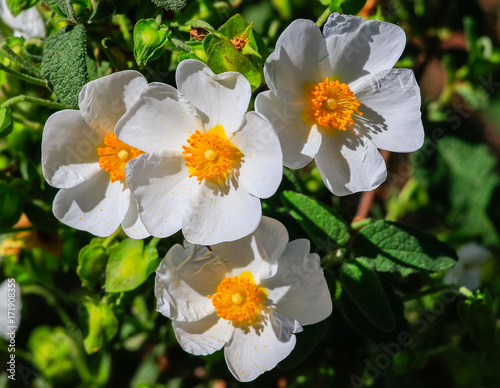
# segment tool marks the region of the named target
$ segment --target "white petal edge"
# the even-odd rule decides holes
[[[105,237],[111,235],[120,225],[128,209],[130,192],[121,181],[110,182],[108,172],[103,170],[89,180],[73,188],[61,189],[57,194],[54,200],[53,207],[53,211],[56,218],[62,222],[76,229],[83,230],[100,237]]]
[[[209,251],[206,247],[191,245],[185,248],[177,243],[169,250],[156,271],[155,286],[155,295],[157,299],[157,311],[174,320],[193,322],[215,313],[215,309],[207,296],[215,293],[218,285],[227,274],[227,269],[224,264],[219,261],[215,254]]]
[[[258,94],[256,99],[255,106],[256,111],[266,117],[272,124],[279,138],[283,156],[283,165],[292,169],[298,169],[304,167],[311,162],[316,155],[321,145],[322,136],[315,126],[308,125],[302,121],[302,117],[304,110],[304,104],[290,104],[279,98],[270,91],[265,91]]]
[[[196,108],[207,131],[218,125],[222,125],[227,134],[237,131],[240,127],[243,116],[247,110],[251,96],[251,89],[250,84],[244,76],[237,72],[226,72],[216,75],[203,62],[192,59],[188,59],[181,62],[177,68],[176,73],[176,83],[179,90]]]
[[[116,124],[126,111],[136,102],[144,88],[149,84],[141,73],[133,70],[125,70],[91,81],[84,86],[79,95],[79,107],[83,117],[89,126],[97,130],[106,135],[113,132]]]
[[[214,313],[200,320],[192,322],[182,322],[175,320],[171,322],[177,339],[183,350],[191,354],[205,356],[221,349],[232,337],[234,330],[231,322],[220,318]]]
[[[69,188],[74,187],[90,179],[102,170],[98,164],[99,156],[97,150],[98,146],[103,142],[104,137],[98,132],[89,127],[83,119],[80,112],[76,110],[64,110],[55,113],[49,117],[45,125],[42,137],[42,169],[45,180],[51,185],[58,188]]]
[[[131,238],[136,239],[143,239],[149,237],[150,233],[146,229],[139,216],[137,208],[137,204],[133,195],[130,195],[130,203],[129,208],[121,224],[123,230],[126,235]]]
[[[136,148],[146,152],[162,151],[162,150],[182,152],[182,145],[188,145],[187,140],[196,130],[204,132],[203,126],[192,104],[181,95],[178,90],[169,85],[155,82],[148,85],[144,90],[138,100],[117,123],[115,131],[117,137],[122,141]]]
[[[259,198],[268,198],[276,192],[282,180],[283,168],[283,161],[280,144],[278,137],[268,120],[262,116],[255,112],[248,112],[243,119],[243,124],[240,130],[236,132],[230,140],[244,155],[239,172],[239,177],[238,182],[242,189]]]
[[[316,164],[323,180],[328,189],[334,194],[339,196],[348,195],[356,192],[373,190],[386,180],[387,172],[384,159],[374,144],[358,135],[348,131],[339,131],[333,135],[327,135],[323,137],[323,141],[319,151],[315,158]]]
[[[391,69],[379,73],[373,76],[367,76],[350,86],[356,97],[362,104],[358,109],[364,116],[353,115],[355,129],[381,149],[398,152],[412,152],[420,148],[424,141],[424,131],[422,123],[420,110],[421,102],[420,91],[412,70],[408,69]]]

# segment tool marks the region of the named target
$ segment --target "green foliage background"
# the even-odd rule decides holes
[[[233,387],[240,386],[227,370],[222,351],[203,358],[184,353],[175,339],[169,320],[155,311],[154,271],[172,244],[183,242],[180,233],[166,239],[129,240],[120,231],[107,238],[97,238],[59,223],[52,214],[52,202],[57,190],[45,184],[40,167],[40,144],[45,120],[58,109],[77,108],[78,94],[84,83],[123,69],[137,69],[150,80],[173,84],[176,65],[185,58],[195,58],[205,62],[217,73],[235,69],[248,77],[255,95],[266,88],[261,68],[281,32],[296,18],[309,18],[322,25],[331,12],[336,11],[399,24],[407,34],[407,47],[396,67],[412,67],[421,88],[426,141],[422,149],[410,155],[389,154],[387,180],[376,192],[366,214],[355,220],[367,195],[359,194],[338,198],[327,192],[313,163],[299,171],[285,169],[283,182],[277,194],[262,203],[264,214],[284,222],[292,238],[310,238],[313,250],[320,255],[334,303],[333,316],[298,333],[296,350],[277,367],[246,387],[498,387],[500,383],[500,232],[500,65],[500,1],[458,0],[218,0],[50,0],[46,1],[8,0],[7,4],[14,15],[36,5],[46,23],[47,39],[19,39],[0,18],[0,211],[0,278],[14,278],[21,287],[23,305],[21,323],[16,336],[17,386],[44,387]],[[482,270],[482,288],[476,293],[443,284],[443,273],[456,263],[455,249],[472,241],[487,247],[493,253]],[[8,359],[7,342],[0,339],[0,365]],[[237,50],[230,40],[243,36],[249,39],[242,50]],[[0,370],[0,387],[8,386],[6,367]]]

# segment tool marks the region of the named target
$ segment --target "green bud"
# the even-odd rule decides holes
[[[82,286],[86,287],[90,289],[94,288],[98,281],[103,277],[109,255],[109,254],[106,248],[100,244],[101,239],[93,239],[90,244],[81,249],[78,256],[78,262],[77,273],[82,282]]]
[[[145,64],[149,61],[159,58],[163,52],[163,47],[165,44],[170,33],[167,28],[159,25],[158,24],[155,19],[143,19],[138,21],[134,28],[133,38],[134,42],[134,55],[138,64]]]
[[[84,336],[84,347],[88,355],[98,351],[108,344],[110,340],[114,337],[118,330],[118,321],[109,305],[108,306],[104,300],[97,304],[91,299],[87,297],[83,302],[86,314],[83,314],[80,319],[80,323],[82,327],[82,331]]]

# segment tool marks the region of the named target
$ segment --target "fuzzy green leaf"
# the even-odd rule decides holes
[[[186,4],[186,0],[152,0],[155,4],[166,9],[167,10],[178,10],[184,8]]]
[[[8,135],[12,132],[13,127],[12,114],[10,108],[0,107],[0,138],[4,137]]]
[[[32,7],[39,1],[37,0],[7,0],[7,5],[13,16],[17,16],[19,13]]]
[[[77,22],[74,9],[71,0],[49,0],[45,1],[57,14],[61,14],[68,18],[72,23],[77,23]]]
[[[46,39],[44,52],[42,62],[42,70],[45,76],[53,88],[54,92],[61,102],[71,108],[78,109],[78,95],[82,88],[88,81],[86,60],[85,29],[81,24],[73,27],[69,26],[63,28]]]
[[[452,267],[458,259],[454,250],[446,244],[442,243],[434,236],[416,228],[399,223],[380,220],[366,226],[359,232],[354,244],[354,253],[376,271],[387,272],[398,272],[404,276],[417,272],[439,272],[444,271]]]

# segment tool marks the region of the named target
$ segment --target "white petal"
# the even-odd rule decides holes
[[[230,140],[244,155],[239,172],[238,182],[242,189],[255,196],[261,198],[267,198],[273,195],[276,191],[281,183],[283,171],[282,156],[279,140],[269,121],[262,116],[255,112],[249,112],[244,116],[242,128],[236,132]]]
[[[260,284],[268,291],[268,298],[279,313],[297,320],[302,325],[314,324],[323,320],[331,314],[332,310],[331,296],[320,263],[320,257],[316,254],[310,254],[310,242],[304,238],[289,243],[278,263],[278,270],[273,278],[264,280]]]
[[[117,122],[130,107],[136,102],[144,88],[148,85],[147,81],[139,72],[132,70],[125,70],[92,81],[86,84],[81,91],[79,97],[79,105],[82,115],[89,126],[99,131],[104,134],[112,133]]]
[[[249,194],[233,182],[223,188],[206,180],[198,186],[197,194],[191,197],[191,202],[183,218],[182,227],[183,234],[188,242],[204,245],[210,245],[239,239],[253,232],[257,227],[261,218],[261,205],[259,199]],[[195,181],[195,177],[190,179]]]
[[[227,274],[227,268],[216,256],[205,247],[194,245],[185,248],[177,244],[170,249],[156,272],[155,289],[155,295],[157,299],[157,311],[174,320],[194,322],[216,312],[211,301],[207,296],[215,293],[218,285]]]
[[[171,322],[177,339],[182,348],[187,352],[196,355],[206,355],[211,354],[220,349],[230,340],[234,330],[231,322],[220,318],[214,313],[200,320],[193,322],[183,322],[175,320]]]
[[[484,265],[488,259],[492,254],[489,250],[482,246],[475,243],[469,243],[464,245],[463,245],[457,249],[457,255],[459,258],[459,262],[469,267],[472,266],[480,267]]]
[[[202,62],[195,60],[189,59],[181,62],[178,66],[176,72],[176,83],[179,90],[196,108],[207,131],[218,125],[222,125],[227,134],[232,133],[240,128],[242,118],[247,110],[251,96],[251,89],[250,84],[244,76],[237,72],[226,72],[216,75]]]
[[[367,74],[374,74],[392,68],[403,52],[406,42],[406,37],[404,32],[399,26],[389,23],[373,20],[367,21],[362,18],[349,15],[341,15],[334,12],[329,18],[324,27],[323,34],[326,38],[326,44],[328,52],[328,60],[322,64],[323,73],[329,77],[339,77],[341,81],[347,84]]]
[[[109,179],[109,173],[104,170],[100,172],[91,179],[73,188],[61,189],[57,194],[54,200],[53,207],[54,216],[62,222],[76,229],[87,231],[97,236],[103,237],[108,236],[113,233],[117,229],[124,218],[129,206],[129,201],[130,191],[126,189],[121,181],[111,183]]]
[[[277,270],[277,262],[285,249],[289,239],[288,233],[283,224],[276,220],[264,216],[261,221],[257,229],[250,235],[236,241],[212,245],[211,248],[230,271],[231,276],[237,276],[246,271],[250,271],[253,275],[256,282],[274,276]]]
[[[276,44],[276,50],[267,58],[264,68],[265,79],[270,89],[280,98],[291,103],[296,103],[303,102],[305,97],[304,87],[306,83],[316,83],[321,80],[320,63],[325,60],[327,54],[326,50],[325,41],[317,25],[313,22],[309,20],[300,19],[292,22],[280,36]]]
[[[88,126],[83,119],[79,111],[73,110],[62,110],[50,116],[45,125],[42,137],[42,169],[45,178],[50,185],[59,188],[68,188],[76,186],[90,179],[101,170],[98,164],[99,156],[96,148],[103,143],[104,137],[99,133]]]
[[[232,338],[226,345],[224,350],[226,362],[233,376],[240,381],[245,382],[252,381],[261,374],[272,369],[281,361],[288,356],[295,346],[296,340],[295,335],[289,333],[293,330],[283,330],[282,334],[289,334],[289,339],[284,335],[280,338],[278,338],[272,325],[269,315],[259,328],[257,332],[253,327],[245,331],[239,328],[236,328]]]
[[[14,36],[20,36],[26,39],[37,37],[45,38],[46,32],[45,23],[36,7],[33,7],[21,12],[15,17],[13,16],[8,7],[6,0],[1,0],[0,5],[0,17],[3,23],[7,25],[13,30]]]
[[[164,151],[144,154],[130,161],[127,165],[125,171],[127,182],[137,202],[139,215],[145,227],[153,236],[161,238],[168,237],[181,229],[184,210],[187,205],[191,205],[191,198],[198,190],[193,179],[188,178],[189,174],[182,154]]]
[[[150,234],[147,230],[139,217],[137,208],[137,204],[133,195],[130,195],[130,204],[127,212],[121,224],[123,230],[126,235],[131,238],[136,239],[143,239],[150,236]]]
[[[412,69],[391,69],[372,76],[367,76],[350,86],[356,97],[362,104],[358,109],[364,116],[353,115],[354,125],[358,132],[369,139],[380,149],[399,152],[413,152],[422,146],[424,139],[424,133],[420,109],[421,101],[419,87],[416,81]]]
[[[182,145],[187,145],[187,139],[197,130],[204,132],[203,126],[193,106],[180,94],[178,90],[169,85],[160,83],[151,83],[142,93],[137,103],[133,105],[116,125],[115,133],[120,140],[134,147],[146,152],[160,151],[164,150],[182,152]]]
[[[322,136],[315,126],[309,125],[303,122],[302,118],[304,110],[304,104],[290,104],[279,98],[270,91],[266,91],[259,94],[256,99],[255,106],[256,111],[266,117],[272,124],[279,137],[283,155],[283,163],[287,168],[298,169],[303,167],[310,163],[317,153],[321,144]]]
[[[324,135],[323,142],[315,159],[319,171],[326,186],[333,194],[341,196],[350,194],[361,191],[369,191],[374,189],[384,182],[387,176],[387,173],[384,160],[374,144],[367,140],[348,131],[338,131],[333,135]]]

